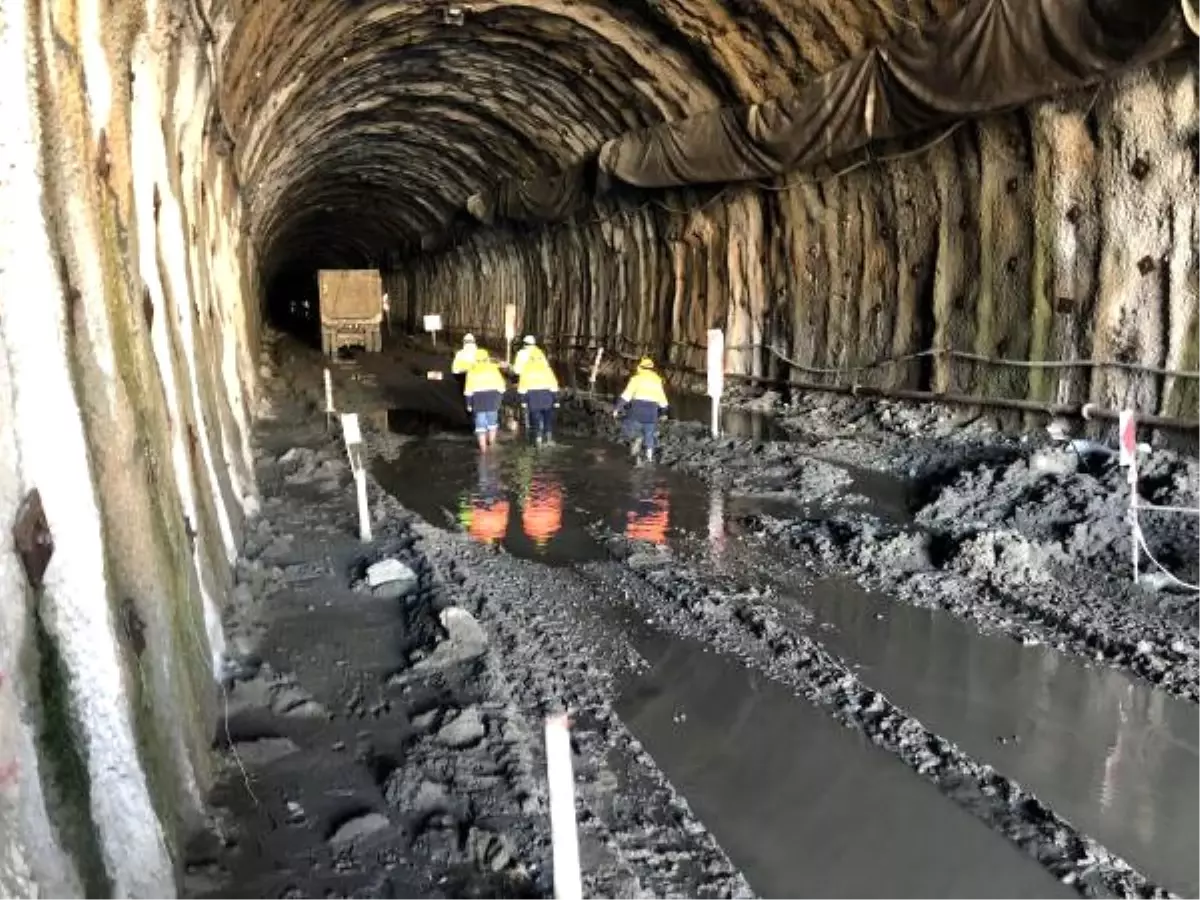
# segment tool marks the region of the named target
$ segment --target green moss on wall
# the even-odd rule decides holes
[[[91,813],[91,785],[88,768],[74,729],[67,670],[57,646],[39,615],[34,616],[34,635],[33,662],[38,690],[38,724],[39,772],[51,819],[65,848],[75,862],[88,897],[111,897],[112,888],[103,859],[97,829]]]

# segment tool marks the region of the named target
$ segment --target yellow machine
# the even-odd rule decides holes
[[[381,275],[377,269],[364,270],[322,270],[318,272],[319,292],[319,307],[323,354],[335,355],[340,348],[346,346],[362,346],[367,352],[379,352],[382,348],[381,328],[383,315],[383,296]]]

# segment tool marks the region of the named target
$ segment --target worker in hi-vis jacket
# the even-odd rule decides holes
[[[665,417],[669,406],[661,377],[655,370],[653,361],[647,357],[641,359],[636,370],[622,393],[614,410],[614,418],[626,413],[625,434],[632,437],[632,453],[636,457],[644,446],[647,461],[652,461],[657,442],[657,426],[660,417]]]
[[[476,362],[467,373],[464,389],[464,397],[468,410],[473,416],[476,435],[481,452],[496,444],[499,427],[499,412],[506,385],[503,374],[486,349],[478,348]]]
[[[527,429],[530,440],[538,445],[552,443],[554,409],[558,406],[559,383],[549,363],[543,355],[526,360],[518,379],[518,394],[526,411]]]

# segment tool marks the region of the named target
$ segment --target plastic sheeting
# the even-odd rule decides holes
[[[900,138],[972,117],[1023,106],[1037,99],[1092,86],[1123,71],[1159,60],[1185,45],[1191,36],[1180,0],[975,0],[933,30],[876,48],[818,78],[795,93],[760,104],[724,108],[627,134],[603,144],[596,158],[561,173],[502,184],[495,192],[472,196],[467,207],[475,218],[490,224],[500,220],[538,224],[568,218],[611,183],[622,182],[647,189],[753,180],[811,167],[843,157],[878,140]]]
[[[1183,45],[1188,36],[1179,0],[977,0],[924,36],[907,38],[873,50],[828,73],[791,96],[733,110],[723,109],[633,133],[608,142],[599,152],[600,167],[617,180],[648,189],[769,177],[841,157],[876,140],[902,137],[965,118],[1022,106],[1036,99],[1092,85],[1117,72],[1160,59]]]

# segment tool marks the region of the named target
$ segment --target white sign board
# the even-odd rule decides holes
[[[1122,410],[1119,416],[1119,466],[1127,467],[1135,464],[1137,459],[1136,423],[1133,411],[1129,410]]]
[[[424,330],[427,332],[435,333],[442,330],[442,322],[440,314],[433,314],[423,316]]]
[[[427,371],[427,380],[434,381],[439,381],[443,380],[443,373],[440,371]]]
[[[715,399],[720,398],[723,392],[724,380],[724,338],[723,331],[719,329],[708,330],[707,359],[707,395]]]
[[[516,335],[516,304],[506,304],[505,309],[504,330],[506,341],[510,342],[513,341]]]

